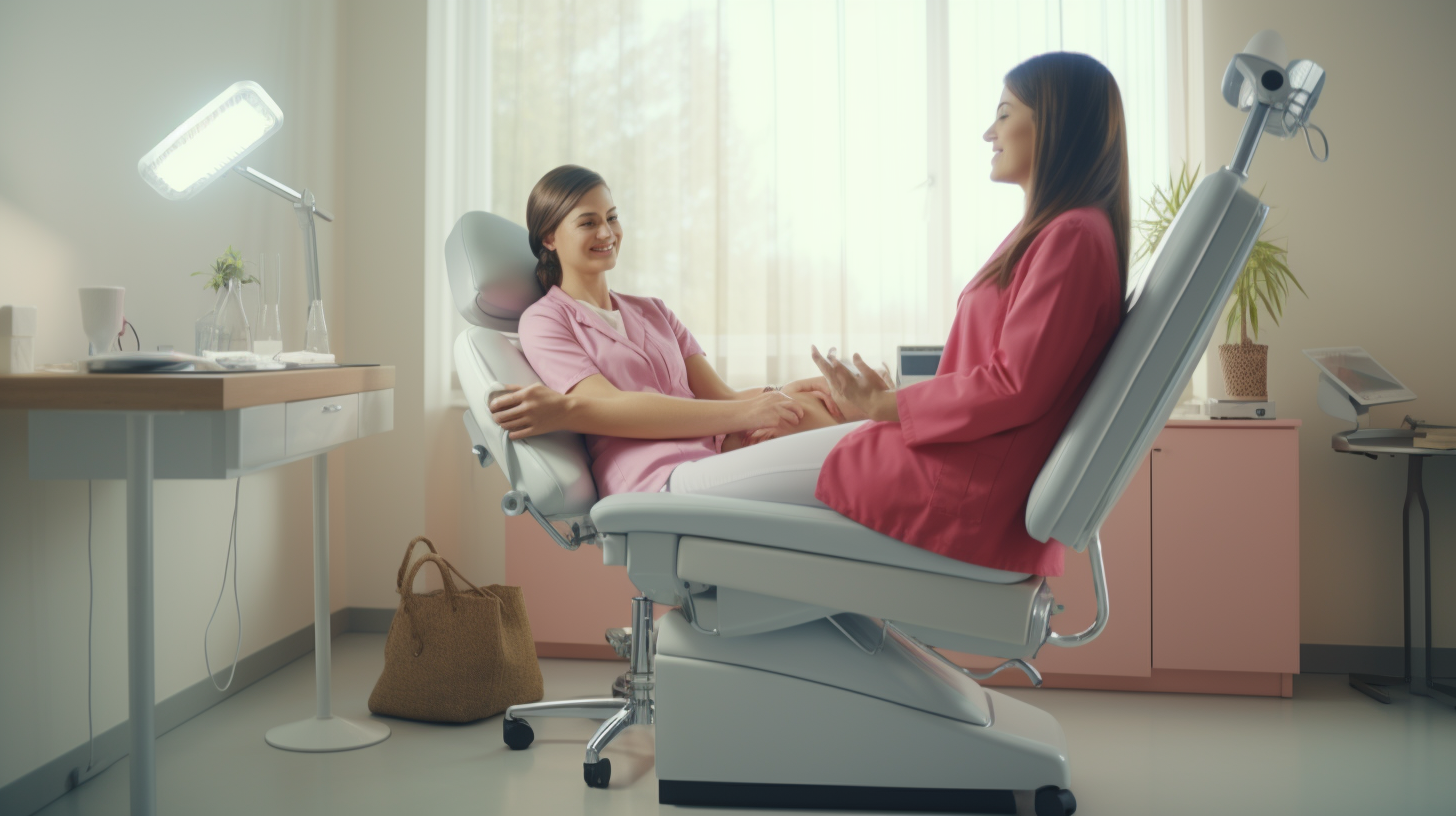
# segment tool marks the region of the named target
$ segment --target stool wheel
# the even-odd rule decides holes
[[[1056,786],[1046,786],[1036,790],[1034,806],[1036,816],[1072,816],[1076,811],[1077,806],[1075,798],[1070,790],[1060,788]]]
[[[523,750],[530,746],[534,739],[534,733],[527,720],[506,718],[503,722],[503,741],[513,750]]]
[[[609,759],[604,758],[595,763],[584,763],[584,778],[587,785],[594,788],[608,788],[611,772],[611,767]]]

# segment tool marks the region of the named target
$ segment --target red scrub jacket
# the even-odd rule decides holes
[[[1120,325],[1122,300],[1116,246],[1109,219],[1100,208],[1081,208],[1058,216],[1039,234],[1016,265],[1011,283],[1002,291],[992,282],[963,290],[936,377],[897,391],[899,422],[871,422],[842,439],[826,459],[817,482],[816,497],[841,514],[891,537],[959,560],[996,569],[1052,576],[1063,573],[1063,547],[1058,541],[1038,542],[1025,531],[1024,514],[1033,483],[1090,383],[1102,355]]]

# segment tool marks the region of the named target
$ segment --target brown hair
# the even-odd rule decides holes
[[[1031,109],[1035,125],[1032,170],[1022,227],[1006,251],[989,261],[978,275],[977,286],[993,279],[1001,290],[1010,284],[1015,266],[1038,235],[1054,218],[1072,209],[1094,206],[1103,210],[1109,218],[1115,240],[1122,291],[1126,289],[1130,232],[1129,178],[1124,113],[1118,85],[1108,69],[1089,55],[1053,51],[1029,59],[1012,69],[1005,77],[1006,88]]]
[[[604,179],[594,171],[575,165],[564,165],[547,172],[535,185],[528,198],[526,218],[530,248],[538,261],[535,273],[545,291],[561,283],[562,271],[556,251],[544,248],[544,238],[553,233],[587,193],[599,186],[605,185]]]

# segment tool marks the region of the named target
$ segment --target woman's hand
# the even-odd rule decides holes
[[[776,432],[799,424],[805,413],[805,408],[790,397],[779,391],[770,391],[742,402],[746,409],[746,422],[743,430],[750,432],[767,431],[771,430]]]
[[[493,420],[498,425],[509,432],[509,439],[520,439],[565,429],[570,405],[569,398],[539,383],[526,386],[507,385],[504,392],[490,401],[488,406]]]
[[[828,360],[815,347],[811,347],[811,357],[824,375],[835,396],[842,404],[862,412],[867,418],[879,421],[899,422],[898,408],[894,391],[886,380],[857,354],[853,354],[853,363],[859,372],[859,376],[836,357],[832,348]]]
[[[824,407],[835,420],[840,422],[851,421],[845,414],[836,400],[827,379],[823,376],[792,381],[778,389],[783,393],[790,396],[801,393],[809,394],[820,400]],[[863,419],[868,417],[857,417]]]

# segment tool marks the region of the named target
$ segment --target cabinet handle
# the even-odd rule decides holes
[[[329,405],[325,405],[322,409],[323,413],[335,413],[343,410],[343,406],[340,404],[333,404]]]
[[[1153,452],[1162,452],[1162,448],[1152,448]]]

